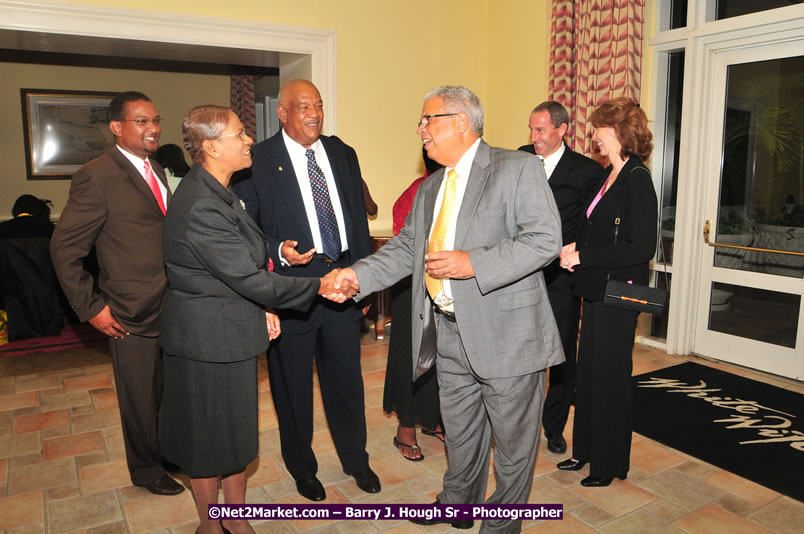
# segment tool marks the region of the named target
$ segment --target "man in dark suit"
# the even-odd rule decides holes
[[[563,245],[576,240],[583,209],[596,191],[601,164],[572,150],[562,142],[568,128],[569,118],[567,111],[559,102],[545,101],[532,110],[529,122],[532,143],[518,149],[537,155],[542,161],[561,216]],[[580,299],[573,294],[571,273],[560,268],[558,257],[543,270],[551,306],[556,319],[566,359],[564,363],[551,367],[549,374],[549,387],[544,404],[543,423],[548,450],[555,453],[566,452],[567,445],[563,435],[575,389],[577,338],[580,315]]]
[[[161,131],[159,114],[148,96],[138,92],[125,92],[116,96],[110,104],[110,128],[115,137],[116,146],[78,170],[72,180],[69,199],[52,236],[50,248],[54,266],[65,295],[81,321],[88,321],[98,330],[109,336],[128,466],[132,483],[160,495],[175,495],[185,488],[168,476],[163,466],[158,441],[158,415],[162,393],[162,365],[159,344],[159,317],[166,288],[166,280],[162,252],[162,232],[165,210],[170,198],[164,171],[148,157],[156,152]],[[94,290],[93,277],[85,270],[83,262],[94,245],[99,266],[98,291]]]
[[[278,273],[288,276],[322,277],[335,268],[347,266],[370,253],[370,241],[363,194],[361,173],[355,151],[336,137],[320,136],[323,123],[323,102],[317,88],[307,80],[291,80],[281,87],[277,112],[283,127],[279,133],[253,147],[251,177],[236,186],[236,192],[245,203],[247,210],[264,232],[271,257]],[[359,342],[361,310],[352,302],[334,304],[321,301],[315,303],[310,311],[279,310],[283,333],[271,348],[268,360],[271,389],[278,417],[282,455],[301,495],[316,502],[326,497],[323,486],[316,476],[318,465],[311,445],[313,428],[312,386],[312,360],[315,352],[322,399],[333,440],[345,473],[353,476],[361,490],[372,493],[380,492],[380,481],[369,466],[366,448],[366,428]]]

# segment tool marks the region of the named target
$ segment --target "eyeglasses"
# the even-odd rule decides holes
[[[437,114],[423,115],[418,123],[418,128],[426,127],[429,123],[431,119],[441,117],[451,116],[458,115],[459,111],[454,113],[447,113]]]
[[[243,141],[247,141],[249,137],[246,133],[244,129],[241,129],[236,132],[228,134],[222,135],[217,138],[218,140],[229,137],[234,137],[239,136]]]
[[[159,118],[152,119],[152,120],[140,118],[134,119],[119,119],[118,122],[134,122],[137,126],[142,127],[146,126],[149,122],[155,126],[159,126],[161,122],[161,118],[157,117]]]

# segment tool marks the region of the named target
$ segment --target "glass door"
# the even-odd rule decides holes
[[[699,141],[708,146],[706,168],[710,170],[705,201],[708,233],[701,228],[702,246],[706,247],[701,264],[694,352],[749,367],[801,380],[804,376],[804,213],[804,56],[792,55],[804,49],[800,42],[726,52],[720,55],[712,91],[722,96],[722,103],[711,110],[712,124],[722,124],[718,138]]]

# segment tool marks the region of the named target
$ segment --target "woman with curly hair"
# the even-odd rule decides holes
[[[645,112],[631,98],[621,97],[602,104],[592,113],[590,120],[595,128],[593,138],[601,154],[608,157],[610,164],[603,172],[601,189],[585,210],[577,241],[564,246],[560,258],[561,266],[575,273],[575,294],[583,298],[583,316],[578,355],[575,411],[573,433],[573,458],[558,463],[558,469],[576,471],[590,463],[590,475],[581,481],[581,485],[589,487],[609,486],[614,476],[625,480],[629,469],[632,427],[632,404],[631,391],[632,355],[638,312],[604,306],[604,294],[608,279],[646,285],[649,278],[649,262],[655,253],[657,229],[657,200],[650,172],[642,162],[650,156],[653,146]]]

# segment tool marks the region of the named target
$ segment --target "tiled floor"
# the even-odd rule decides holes
[[[174,497],[158,497],[131,485],[126,468],[110,360],[105,347],[82,350],[0,358],[0,529],[8,534],[108,534],[127,533],[192,534],[198,522],[190,490]],[[542,443],[534,474],[531,503],[563,503],[565,520],[524,524],[527,531],[580,533],[673,532],[707,533],[800,532],[804,523],[803,504],[636,434],[633,439],[632,466],[627,482],[617,480],[608,488],[583,488],[579,484],[589,468],[576,473],[556,471],[555,462],[566,457],[550,454]],[[418,438],[427,459],[418,463],[405,461],[391,443],[397,423],[381,411],[387,344],[364,335],[362,355],[371,464],[383,483],[383,491],[376,495],[364,494],[341,470],[332,445],[320,401],[316,397],[316,431],[314,444],[320,463],[319,477],[327,488],[328,503],[428,503],[435,499],[446,463],[442,443],[429,435]],[[278,430],[263,359],[260,366],[260,456],[249,468],[247,501],[255,503],[284,503],[307,502],[297,494],[279,455]],[[373,521],[267,521],[253,524],[258,533],[331,532],[342,534],[369,534],[379,531],[443,534],[450,526],[418,527],[407,522]],[[642,345],[634,350],[634,371],[636,375],[688,359],[671,356]],[[803,384],[723,364],[700,362],[804,393]]]

